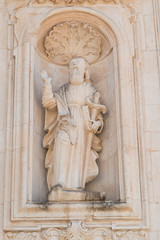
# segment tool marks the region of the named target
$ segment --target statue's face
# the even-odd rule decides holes
[[[73,58],[69,63],[69,70],[72,71],[76,68],[77,68],[82,71],[85,72],[85,70],[86,64],[84,59],[79,57],[75,58]]]
[[[79,57],[78,59],[78,57],[73,59],[69,62],[69,64],[70,78],[70,82],[76,84],[85,82],[84,81],[84,75],[86,67],[86,63],[84,59]]]

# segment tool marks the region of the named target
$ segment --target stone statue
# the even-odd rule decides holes
[[[68,83],[64,85],[56,92],[52,92],[51,79],[45,70],[42,71],[41,75],[44,82],[42,102],[43,106],[46,110],[45,115],[45,130],[47,133],[44,138],[43,144],[48,150],[46,155],[45,164],[46,168],[48,169],[47,178],[48,187],[50,191],[60,188],[68,191],[83,191],[86,183],[93,180],[98,174],[98,168],[95,160],[98,158],[98,153],[101,149],[101,140],[96,135],[101,132],[103,128],[103,120],[102,113],[104,114],[106,110],[105,106],[101,105],[99,100],[100,95],[94,87],[90,79],[89,69],[89,65],[87,61],[80,57],[70,59],[69,66],[70,79]]]

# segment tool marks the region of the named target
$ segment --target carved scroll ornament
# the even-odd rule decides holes
[[[75,222],[71,222],[68,228],[63,229],[53,228],[48,228],[41,232],[18,232],[14,233],[10,232],[5,234],[5,240],[147,240],[148,238],[147,233],[143,231],[139,231],[133,230],[135,231],[123,231],[125,230],[114,231],[110,229],[97,227],[91,228],[87,228],[82,222],[76,221]]]
[[[53,228],[47,229],[47,230],[43,232],[42,239],[43,240],[65,240],[94,240],[98,239],[105,240],[112,240],[112,235],[110,230],[102,228],[93,229],[91,230],[87,228],[84,227],[82,223],[78,222],[72,222],[67,230],[61,231]]]

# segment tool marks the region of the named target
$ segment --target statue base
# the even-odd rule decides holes
[[[48,201],[51,202],[57,202],[80,201],[104,201],[106,198],[106,193],[104,192],[89,192],[77,190],[65,190],[62,188],[53,188],[48,194]]]

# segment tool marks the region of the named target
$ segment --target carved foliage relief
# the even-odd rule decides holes
[[[64,4],[68,4],[66,5],[73,4],[80,4],[85,3],[94,4],[99,2],[99,0],[63,0],[63,3]],[[36,0],[37,3],[41,4],[49,2],[55,4],[60,4],[60,2],[62,2],[61,0]],[[100,2],[107,3],[117,3],[117,0],[103,0]]]
[[[90,230],[84,227],[83,226],[82,224],[78,223],[74,222],[76,223],[72,223],[70,227],[66,230],[61,232],[51,228],[43,232],[43,236],[42,239],[45,240],[50,240],[54,239],[51,237],[56,236],[58,236],[57,240],[59,239],[62,240],[83,240],[98,239],[111,240],[111,232],[112,231],[101,228],[99,228],[92,230]]]
[[[112,4],[123,5],[121,6],[129,8],[132,13],[132,10],[130,4],[131,1],[129,0],[35,0],[36,3],[41,4],[46,4],[50,3],[48,4],[63,5],[78,5],[87,4],[91,5],[100,3],[107,4]]]
[[[113,236],[113,239],[116,240],[147,240],[147,236],[145,232],[143,231],[121,231],[123,232],[119,231],[117,232],[115,232]]]
[[[98,228],[90,229],[84,226],[83,223],[74,221],[76,222],[69,223],[71,224],[68,228],[62,229],[54,228],[50,228],[45,230],[40,233],[32,232],[33,233],[28,232],[8,233],[6,233],[5,238],[5,240],[147,240],[147,234],[143,231],[114,231],[109,229],[103,228]]]
[[[10,232],[6,234],[5,239],[6,240],[39,240],[41,239],[39,234],[35,232],[30,232],[32,233],[28,232],[22,232],[14,233]]]

